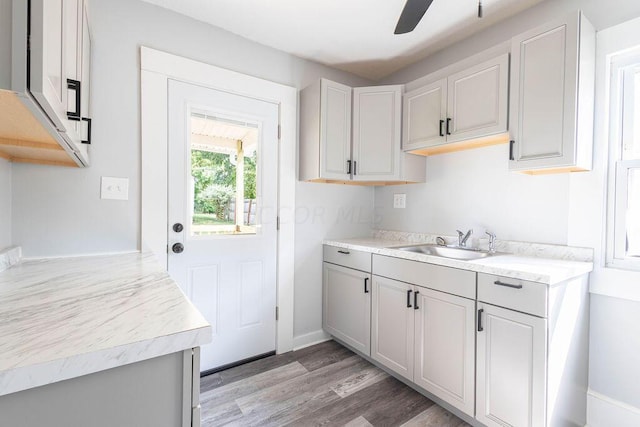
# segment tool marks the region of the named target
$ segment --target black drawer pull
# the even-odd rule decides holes
[[[482,314],[484,310],[485,309],[479,309],[477,313],[477,330],[478,332],[482,332],[484,330],[482,324]]]
[[[349,255],[351,253],[348,251],[338,250],[337,252],[341,254]]]
[[[451,118],[447,118],[446,121],[446,133],[447,135],[451,135],[451,123],[452,119]]]
[[[497,280],[493,282],[495,283],[493,284],[497,285],[511,288],[518,289],[522,289],[523,287],[523,285],[522,284],[518,284],[516,285],[502,282],[499,280]]]
[[[369,278],[364,278],[364,293],[369,293],[369,290],[367,289],[367,285]]]
[[[514,148],[515,140],[511,140],[509,143],[509,160],[515,160],[514,155]]]
[[[443,137],[444,136],[443,124],[444,126],[444,120],[440,120],[439,123],[439,136]]]
[[[419,291],[415,291],[414,294],[414,310],[418,310],[419,309],[418,304],[418,297]]]
[[[347,160],[347,172],[345,173],[350,174],[351,174],[351,160]]]
[[[87,122],[87,139],[85,140],[81,140],[81,143],[86,144],[91,144],[92,124],[92,119],[90,118],[83,117],[82,120],[83,121]]]
[[[411,302],[411,296],[412,290],[407,290],[407,308],[411,308],[412,307]]]

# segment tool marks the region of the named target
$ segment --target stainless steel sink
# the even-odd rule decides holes
[[[462,260],[473,260],[497,255],[491,252],[477,249],[457,247],[433,245],[434,244],[422,244],[420,245],[414,245],[394,248],[399,250],[425,254],[429,255]]]

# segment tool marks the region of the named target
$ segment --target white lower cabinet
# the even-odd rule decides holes
[[[545,426],[546,365],[546,319],[482,303],[478,303],[479,323],[477,337],[477,407],[476,416],[477,420],[488,426]]]
[[[371,277],[369,273],[329,263],[323,262],[323,327],[326,332],[332,335],[366,355],[370,355],[371,319],[371,296],[370,285]]]
[[[475,301],[433,290],[378,276],[373,276],[372,335],[372,345],[371,356],[376,361],[427,390],[470,416],[474,416],[474,353]]]
[[[412,294],[415,288],[413,285],[381,277],[373,276],[372,336],[372,346],[371,357],[383,365],[413,382],[414,368],[414,314]]]

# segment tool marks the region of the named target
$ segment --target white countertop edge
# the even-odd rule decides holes
[[[477,272],[496,275],[546,284],[551,286],[591,272],[593,268],[593,263],[587,262],[569,261],[550,259],[546,260],[549,265],[553,265],[553,273],[543,272],[545,259],[506,254],[501,256],[469,261],[458,260],[394,249],[394,247],[405,246],[406,242],[365,238],[366,239],[325,240],[323,244],[330,246],[362,251],[388,256]],[[515,265],[508,266],[509,263],[514,264],[531,264],[531,268],[539,271],[534,272],[516,268]],[[496,261],[505,260],[505,266],[496,265]]]
[[[212,341],[211,325],[178,333],[91,352],[39,364],[10,369],[0,372],[0,396],[73,378],[153,358],[162,356],[200,346]]]

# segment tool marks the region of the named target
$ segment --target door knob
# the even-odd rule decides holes
[[[180,223],[175,223],[172,228],[174,232],[178,233],[182,231],[183,231],[183,225]]]
[[[172,247],[172,251],[177,254],[182,253],[184,250],[184,245],[181,243],[174,243]]]

